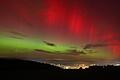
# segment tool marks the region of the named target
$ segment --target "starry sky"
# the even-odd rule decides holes
[[[30,37],[35,37],[40,38],[44,40],[46,40],[50,42],[64,44],[69,44],[77,46],[81,46],[83,47],[86,45],[91,44],[93,48],[94,47],[103,47],[107,50],[113,54],[120,56],[120,4],[119,6],[120,2],[119,0],[0,0],[0,30],[1,34],[2,32],[10,34],[14,32],[17,33]]]

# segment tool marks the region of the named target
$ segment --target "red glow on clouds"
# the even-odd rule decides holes
[[[110,46],[108,46],[108,49],[116,56],[120,57],[120,41],[112,41],[110,42],[114,45]]]
[[[106,34],[103,34],[101,38],[101,41],[102,39],[104,42],[104,39],[107,44],[111,44],[108,46],[107,47],[109,50],[110,51],[115,55],[119,57],[120,57],[120,46],[119,35],[117,33],[110,29],[112,31],[106,31]]]
[[[112,46],[111,49],[112,49],[112,53],[120,57],[120,46]]]

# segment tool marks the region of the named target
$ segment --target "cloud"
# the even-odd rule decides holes
[[[109,45],[107,44],[86,44],[88,45],[84,45],[86,46],[82,49],[86,49],[98,47],[104,47]]]
[[[112,43],[105,43],[93,44],[86,44],[84,48],[82,49],[87,49],[100,47],[113,46],[120,46],[120,43],[116,42],[117,43],[110,42]]]

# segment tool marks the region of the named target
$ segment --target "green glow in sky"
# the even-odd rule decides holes
[[[36,49],[37,49],[41,50],[56,53],[54,52],[59,51],[61,53],[67,53],[70,48],[69,46],[65,46],[61,45],[50,46],[44,43],[43,41],[39,40],[40,41],[36,40],[24,38],[22,39],[17,38],[19,39],[5,36],[0,36],[0,48],[6,48],[5,52],[6,51],[7,53],[7,48],[9,50],[10,49],[14,49],[14,51],[19,51],[17,52],[21,51],[19,52],[23,51],[21,52],[26,52],[27,50],[31,52],[35,50]]]
[[[49,53],[50,54],[59,54],[57,55],[62,54],[69,54],[72,52],[69,50],[73,50],[74,49],[70,47],[72,46],[64,45],[56,44],[53,46],[51,46],[45,43],[44,41],[35,39],[27,38],[18,38],[7,36],[0,36],[0,54],[2,54],[9,53],[7,54],[13,53],[17,53],[15,54],[19,53],[23,53],[28,54],[33,53],[36,49],[44,51]],[[101,58],[99,57],[105,58],[111,56],[110,54],[107,54],[101,50],[101,52],[96,53],[92,53],[92,54],[88,52],[88,54],[82,56],[90,57]],[[76,49],[79,53],[80,49],[80,48],[76,48]]]

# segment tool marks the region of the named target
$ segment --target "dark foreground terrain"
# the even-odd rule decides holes
[[[23,77],[27,77],[29,78],[34,76],[41,79],[42,78],[47,78],[56,80],[60,79],[58,80],[62,80],[62,78],[68,79],[72,79],[72,80],[80,77],[81,78],[87,78],[91,77],[95,78],[96,77],[97,79],[99,75],[100,79],[106,79],[103,77],[107,77],[111,78],[111,74],[113,77],[113,74],[115,79],[117,75],[115,74],[118,72],[120,72],[120,67],[108,66],[104,67],[106,66],[94,66],[87,69],[83,69],[71,70],[65,70],[58,67],[53,66],[48,64],[46,64],[35,62],[22,60],[14,59],[2,59],[1,57],[0,62],[0,74],[1,72],[3,76],[4,73],[5,77],[7,75],[11,75],[12,74],[12,75],[14,78],[17,73],[18,77],[19,75],[19,78],[25,76]],[[102,72],[102,76],[101,74],[97,74],[97,72]],[[11,73],[15,73],[15,74],[13,74]],[[111,73],[112,71],[112,75]]]
[[[15,59],[1,58],[0,59],[0,70],[32,70],[30,71],[35,70],[43,70],[48,71],[46,70],[51,71],[64,71],[68,72],[69,71],[73,72],[84,71],[93,71],[93,70],[97,71],[104,70],[102,71],[110,70],[108,71],[113,70],[114,70],[114,71],[118,69],[120,69],[120,66],[116,66],[116,67],[112,65],[104,66],[92,66],[88,68],[84,69],[80,68],[80,69],[73,70],[67,69],[66,70],[55,66],[43,63],[36,62],[32,61],[23,60]]]

